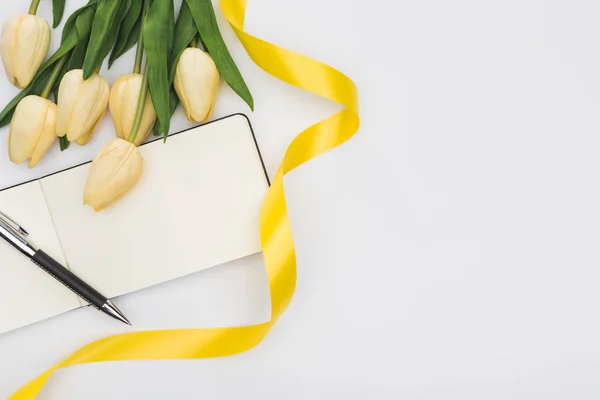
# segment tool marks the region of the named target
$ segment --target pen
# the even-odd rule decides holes
[[[28,232],[5,214],[0,211],[0,236],[27,257],[33,262],[95,308],[116,319],[131,326],[131,324],[119,309],[107,298],[101,294],[43,251],[34,247],[27,239]]]

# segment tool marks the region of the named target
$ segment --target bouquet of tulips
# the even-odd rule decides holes
[[[72,142],[82,146],[89,142],[108,106],[114,124],[115,138],[108,142],[93,159],[84,191],[84,203],[98,211],[110,205],[135,186],[143,170],[143,158],[137,147],[152,133],[166,139],[169,132],[171,117],[180,102],[190,122],[204,122],[210,119],[218,93],[220,77],[253,109],[253,99],[220,34],[211,0],[184,0],[175,22],[173,0],[92,0],[72,14],[64,25],[60,47],[45,61],[49,48],[51,29],[45,19],[35,16],[40,0],[32,0],[29,14],[12,17],[4,25],[0,42],[0,52],[8,80],[22,90],[0,113],[0,127],[10,124],[9,141],[9,159],[18,165],[27,160],[30,168],[35,167],[58,138],[62,151]],[[135,46],[136,55],[132,73],[116,80],[111,87],[99,73],[106,57],[109,65]],[[65,0],[53,0],[54,28],[60,23],[65,7]]]

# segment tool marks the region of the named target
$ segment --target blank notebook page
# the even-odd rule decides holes
[[[108,297],[121,295],[262,251],[259,236],[259,217],[261,204],[268,188],[268,184],[248,120],[242,115],[236,115],[170,137],[164,145],[162,139],[140,147],[144,160],[144,172],[138,184],[115,204],[99,212],[82,204],[82,195],[89,168],[88,164],[42,179],[41,183],[65,256],[72,271]]]
[[[0,333],[4,332],[57,315],[80,306],[80,302],[77,296],[33,263],[25,256],[5,241],[0,239]],[[39,181],[35,181],[0,192],[0,209],[26,229],[30,234],[30,238],[35,244],[64,265],[65,261],[40,185]]]

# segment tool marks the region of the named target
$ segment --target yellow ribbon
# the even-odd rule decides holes
[[[164,330],[128,333],[105,338],[86,345],[15,392],[9,399],[16,400],[34,399],[53,372],[57,369],[83,363],[134,360],[188,359],[227,356],[248,350],[260,343],[288,306],[294,294],[296,281],[296,267],[295,252],[284,192],[283,176],[300,165],[346,141],[357,131],[359,124],[357,91],[353,82],[346,76],[332,67],[297,53],[279,47],[252,36],[243,31],[246,4],[246,0],[220,0],[223,12],[253,61],[268,73],[288,83],[336,102],[344,106],[344,110],[312,126],[297,136],[288,148],[282,163],[267,194],[261,210],[261,237],[272,302],[272,316],[270,322],[244,327]]]

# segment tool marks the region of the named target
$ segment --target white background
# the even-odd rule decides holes
[[[600,395],[600,321],[599,303],[600,175],[600,3],[590,0],[464,0],[394,1],[307,0],[299,1],[248,0],[247,30],[258,36],[337,66],[355,80],[360,90],[363,123],[359,135],[346,144],[291,173],[285,182],[298,257],[298,289],[294,302],[263,343],[248,353],[221,359],[162,362],[128,362],[79,366],[55,373],[40,399],[368,399],[597,399]],[[116,300],[139,328],[227,326],[261,322],[269,318],[267,287],[260,255]],[[0,399],[86,342],[126,330],[88,308],[0,336]],[[305,127],[338,110],[336,106],[274,80],[251,63],[218,11],[224,35],[254,94],[257,111],[250,115],[271,176],[275,171],[289,141]],[[112,134],[109,117],[89,147],[51,153],[34,172],[9,164],[6,156],[0,157],[0,183],[2,187],[89,159]],[[224,87],[215,117],[249,110]],[[112,79],[130,68],[131,56],[104,75]],[[3,1],[3,16],[26,10],[26,5]],[[2,79],[2,102],[15,93]],[[50,16],[48,1],[44,0],[40,15]],[[67,0],[70,10],[84,1]],[[187,126],[180,114],[175,129]]]

